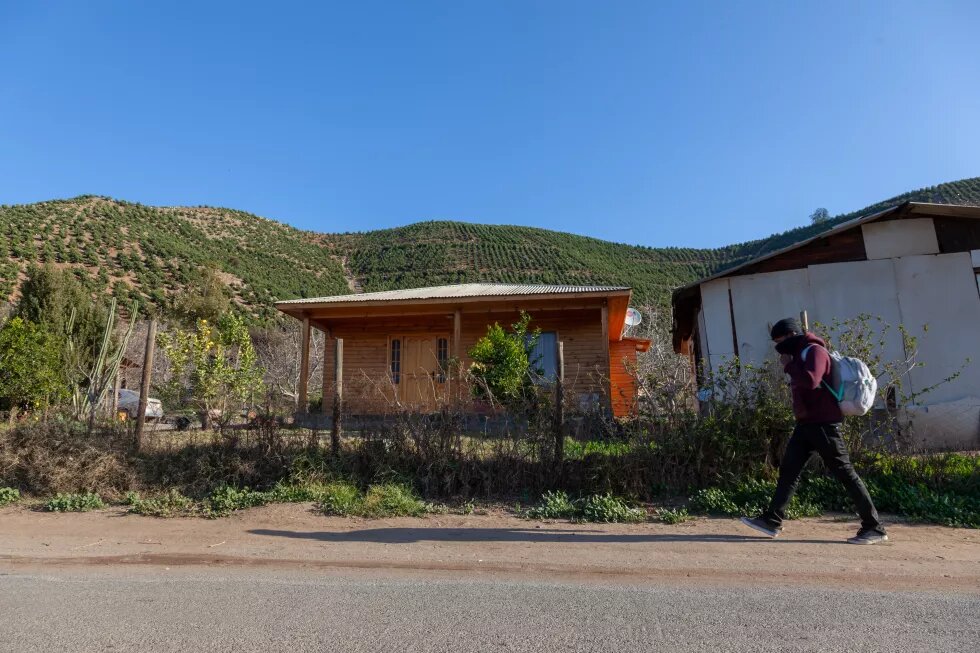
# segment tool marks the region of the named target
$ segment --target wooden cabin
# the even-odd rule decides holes
[[[282,301],[276,304],[277,309],[303,322],[301,368],[308,371],[311,328],[325,333],[323,389],[324,412],[329,413],[337,378],[342,382],[345,412],[352,415],[373,415],[398,410],[434,411],[451,398],[450,379],[446,372],[449,359],[458,359],[465,370],[472,364],[467,353],[495,322],[507,327],[519,320],[522,311],[531,316],[531,329],[541,329],[535,355],[546,377],[557,374],[559,342],[564,364],[564,387],[567,405],[584,408],[599,407],[620,418],[634,412],[637,390],[633,373],[638,351],[646,351],[651,341],[623,336],[631,291],[628,287],[537,285],[476,283]],[[308,406],[308,389],[301,380],[299,406]],[[335,365],[338,351],[342,365]]]

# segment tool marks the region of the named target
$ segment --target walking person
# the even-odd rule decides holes
[[[848,539],[848,543],[868,545],[884,542],[888,539],[866,487],[854,469],[840,430],[843,415],[837,399],[827,387],[839,387],[840,372],[830,355],[822,338],[804,330],[795,318],[779,320],[771,329],[771,337],[791,384],[793,408],[796,424],[780,466],[777,486],[769,507],[756,518],[742,517],[742,523],[773,538],[780,534],[788,506],[796,489],[803,470],[814,453],[818,453],[830,471],[846,488],[861,518],[861,526],[856,536]]]

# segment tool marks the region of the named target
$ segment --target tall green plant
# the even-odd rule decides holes
[[[112,298],[105,320],[102,336],[91,360],[78,354],[85,343],[79,343],[73,328],[76,315],[75,310],[71,313],[67,327],[67,348],[69,359],[77,361],[79,366],[75,382],[72,389],[72,398],[74,411],[77,418],[88,415],[90,429],[94,423],[98,409],[104,402],[118,371],[133,331],[138,310],[138,303],[134,302],[131,309],[128,327],[121,338],[114,338],[116,323],[116,300]]]
[[[262,372],[257,363],[257,356],[243,318],[230,313],[223,315],[216,326],[205,320],[198,320],[195,330],[175,329],[158,335],[158,344],[171,364],[171,395],[187,399],[202,413],[202,420],[207,423],[212,415],[218,415],[224,423],[232,416],[229,410],[233,404],[246,402],[262,391]]]
[[[14,420],[19,410],[45,408],[61,399],[65,393],[65,382],[61,364],[60,352],[54,344],[51,334],[39,326],[20,317],[14,317],[6,322],[0,332],[0,398],[4,398],[8,404],[10,420]]]
[[[478,341],[469,352],[472,363],[469,372],[475,383],[471,384],[475,396],[513,408],[528,398],[533,389],[531,354],[540,332],[530,330],[530,316],[524,312],[509,332],[496,323],[488,328],[487,334]]]

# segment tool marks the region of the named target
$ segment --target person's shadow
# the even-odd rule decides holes
[[[320,531],[309,532],[267,529],[252,529],[247,532],[256,535],[313,540],[323,542],[352,542],[394,544],[407,544],[425,541],[436,542],[518,542],[582,544],[597,543],[654,543],[658,542],[739,543],[771,542],[771,538],[748,535],[700,534],[622,534],[610,533],[599,530],[573,530],[534,528],[401,528],[393,527],[367,529],[342,532]],[[841,544],[843,540],[777,540],[775,542],[789,542],[815,544]]]

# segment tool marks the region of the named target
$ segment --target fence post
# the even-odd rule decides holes
[[[145,348],[139,401],[137,415],[136,431],[135,435],[137,451],[142,450],[144,442],[145,417],[154,356],[155,340],[157,326],[155,319],[151,319],[149,323]]]
[[[337,457],[340,452],[340,440],[342,429],[341,421],[343,394],[343,339],[338,337],[335,341],[334,374],[333,425],[332,424],[331,443],[332,454]]]
[[[559,470],[563,462],[564,452],[564,365],[563,342],[557,341],[556,349],[555,407],[553,428],[555,441],[555,465]]]

